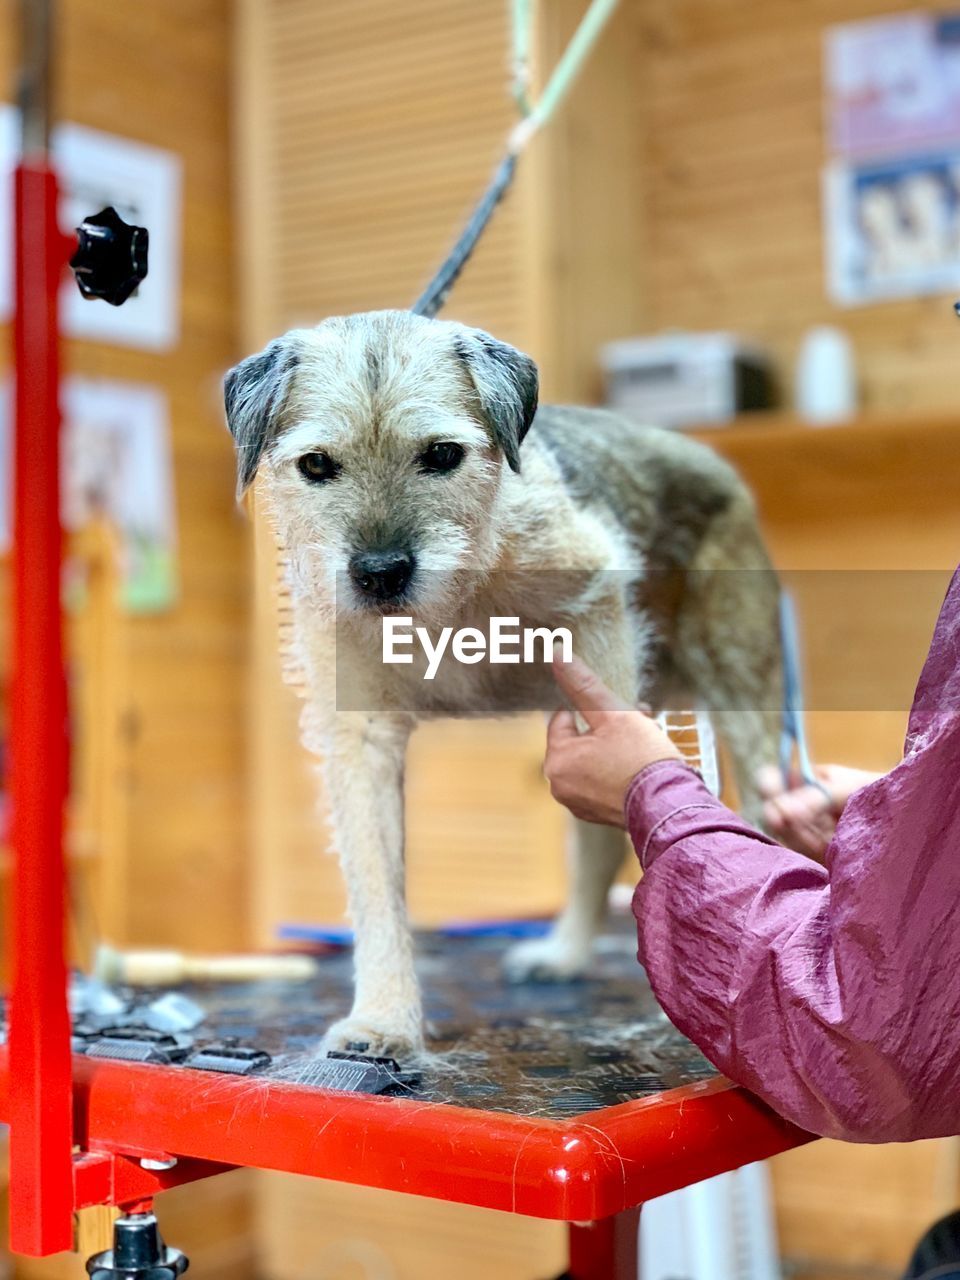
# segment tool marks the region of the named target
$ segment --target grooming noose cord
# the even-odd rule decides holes
[[[416,314],[432,319],[439,313],[498,206],[512,185],[520,155],[540,128],[548,122],[568,92],[617,5],[618,0],[593,0],[535,104],[530,99],[530,0],[512,0],[513,93],[521,118],[508,137],[506,152],[456,242],[411,310]],[[779,621],[783,679],[779,764],[785,783],[789,780],[795,748],[799,775],[805,783],[826,791],[816,775],[809,755],[804,722],[804,704],[797,621],[792,601],[784,591],[780,592]]]
[[[506,151],[463,231],[425,290],[411,308],[414,314],[432,318],[438,313],[471,255],[498,205],[512,184],[519,156],[533,137],[550,119],[572,85],[617,5],[618,0],[593,0],[552,73],[538,100],[532,104],[529,98],[530,68],[530,0],[512,0],[512,41],[513,93],[521,118],[508,137]]]

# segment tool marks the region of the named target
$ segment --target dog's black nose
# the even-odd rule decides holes
[[[371,599],[384,602],[400,600],[412,576],[415,558],[405,550],[393,550],[360,552],[352,557],[349,568],[352,581],[360,592]]]

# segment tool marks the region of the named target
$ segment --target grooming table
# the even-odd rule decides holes
[[[664,1018],[636,961],[633,922],[624,920],[601,940],[599,959],[590,978],[573,982],[507,984],[500,971],[504,938],[419,935],[418,953],[432,1053],[418,1065],[419,1084],[402,1074],[391,1097],[335,1092],[317,1087],[315,1047],[326,1025],[350,1006],[351,958],[345,950],[323,956],[315,982],[182,987],[207,1015],[174,1052],[176,1057],[224,1044],[264,1050],[271,1061],[248,1076],[87,1056],[96,1036],[74,1060],[75,1186],[75,1204],[134,1204],[165,1188],[235,1166],[269,1168],[569,1222],[572,1280],[624,1280],[637,1274],[637,1213],[643,1201],[810,1140],[745,1092],[727,1083]],[[0,1118],[8,1118],[6,1057],[0,1057]]]

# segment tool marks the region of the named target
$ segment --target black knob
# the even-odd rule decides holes
[[[86,219],[77,229],[78,247],[70,261],[80,291],[86,299],[99,298],[115,306],[123,304],[147,275],[148,263],[148,232],[146,228],[126,223],[111,206]]]

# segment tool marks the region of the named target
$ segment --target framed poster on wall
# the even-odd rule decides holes
[[[838,159],[826,168],[824,198],[827,227],[828,278],[831,295],[837,302],[847,305],[960,290],[960,145],[954,150],[869,160]]]
[[[960,137],[960,13],[913,12],[833,26],[826,35],[825,66],[829,139],[832,151],[844,155],[927,147]]]
[[[832,300],[846,306],[959,290],[960,286],[960,13],[912,12],[830,27],[825,40],[825,74],[827,134],[832,155],[824,170],[823,199],[827,285]]]
[[[104,515],[118,532],[123,605],[129,612],[154,612],[168,609],[177,599],[176,516],[168,404],[164,393],[154,386],[71,376],[62,383],[62,522],[67,531],[77,531]],[[11,534],[12,489],[11,388],[8,381],[0,389],[0,552],[8,548]]]

